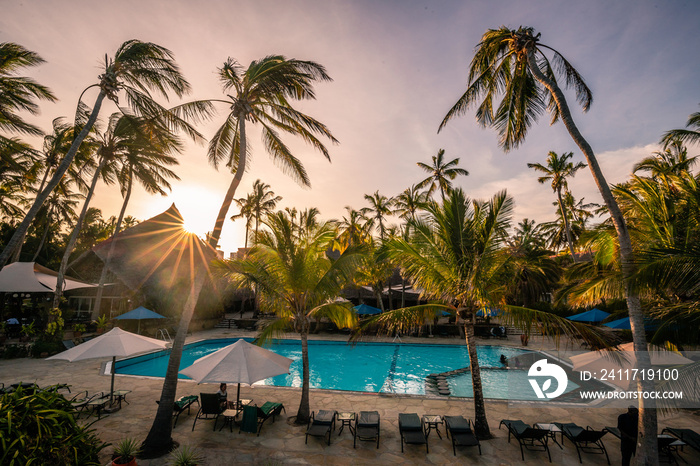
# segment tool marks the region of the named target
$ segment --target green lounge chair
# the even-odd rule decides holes
[[[173,411],[173,415],[174,421],[173,428],[176,427],[178,419],[180,414],[186,410],[189,416],[190,412],[190,408],[193,403],[196,402],[199,404],[199,399],[197,395],[190,395],[188,396],[183,396],[174,402]],[[159,404],[159,400],[156,400],[156,403]]]
[[[426,453],[429,453],[429,449],[428,442],[422,422],[416,413],[399,413],[399,426],[401,441],[401,451],[404,452],[404,443],[409,444],[421,445],[426,444]]]
[[[305,445],[308,441],[308,435],[319,437],[323,437],[328,436],[328,445],[330,445],[331,437],[331,433],[334,429],[335,425],[336,414],[336,410],[319,410],[317,414],[313,411],[307,427],[305,441]]]
[[[448,438],[451,437],[454,457],[456,454],[456,446],[478,446],[480,456],[481,454],[481,450],[480,443],[473,430],[471,420],[467,421],[463,416],[444,416],[444,419]]]
[[[509,420],[503,419],[499,425],[499,429],[504,425],[508,428],[508,441],[510,444],[511,435],[519,442],[521,453],[521,458],[524,462],[524,448],[533,451],[546,451],[550,462],[551,464],[551,455],[548,447],[549,431],[542,429],[534,428],[520,420]]]
[[[239,431],[254,433],[256,433],[258,437],[265,421],[271,418],[273,423],[275,422],[275,417],[286,410],[282,403],[270,402],[266,402],[260,408],[256,405],[243,406],[243,417]]]
[[[359,417],[355,417],[355,423],[353,448],[355,448],[357,439],[365,441],[370,440],[376,440],[376,447],[378,450],[380,435],[380,414],[376,411],[361,411]]]

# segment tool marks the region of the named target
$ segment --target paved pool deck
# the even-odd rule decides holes
[[[525,462],[521,460],[519,447],[515,439],[508,443],[506,430],[497,428],[501,419],[521,419],[527,423],[558,421],[569,422],[600,429],[607,425],[615,425],[621,409],[573,407],[552,402],[511,404],[501,400],[486,400],[487,417],[494,438],[482,441],[482,455],[474,448],[458,448],[456,457],[441,425],[442,440],[433,432],[429,436],[430,453],[426,454],[424,446],[405,446],[405,453],[401,453],[397,414],[412,411],[419,414],[460,415],[473,419],[473,401],[469,399],[406,395],[374,394],[313,389],[310,393],[311,410],[327,409],[347,411],[377,410],[381,417],[381,438],[379,448],[372,442],[359,442],[354,450],[352,435],[346,427],[339,436],[337,426],[329,446],[319,438],[309,438],[308,445],[304,443],[305,426],[296,426],[287,420],[297,412],[302,389],[256,386],[241,388],[241,397],[251,399],[259,405],[267,401],[282,402],[287,410],[275,423],[266,422],[259,437],[227,429],[212,431],[213,421],[198,420],[194,432],[192,427],[197,405],[189,415],[182,413],[172,435],[181,445],[190,445],[204,455],[206,465],[253,464],[271,465],[280,464],[342,465],[353,464],[437,464],[536,465],[547,464],[547,453],[525,451]],[[0,360],[0,380],[6,384],[20,381],[37,383],[42,386],[58,383],[69,383],[74,390],[109,391],[109,376],[100,375],[100,369],[109,358],[70,362],[36,359]],[[163,379],[126,376],[117,376],[115,388],[131,390],[122,409],[103,418],[92,425],[102,440],[113,444],[126,437],[145,438],[155,414]],[[667,426],[693,429],[700,432],[700,416],[688,410],[659,417],[659,430]],[[563,344],[557,349],[552,341],[530,339],[529,349],[540,349],[562,359],[582,351],[577,345]],[[551,443],[552,464],[579,464],[576,449],[567,441],[562,449]],[[254,336],[251,332],[215,329],[193,333],[187,341],[215,338]],[[178,396],[217,391],[217,385],[180,381],[178,385]],[[609,434],[603,438],[612,464],[620,464],[619,440]],[[462,340],[455,338],[406,338],[404,342],[463,344]],[[512,335],[508,340],[482,340],[480,344],[520,346],[520,339]],[[700,464],[700,454],[687,447],[680,457],[689,464]],[[584,454],[582,464],[607,464],[604,455]],[[137,461],[140,466],[156,466],[169,464],[167,457]],[[310,338],[346,341],[347,335],[323,335]],[[113,447],[107,447],[100,458],[107,465]],[[391,341],[391,339],[366,338],[365,341]],[[97,418],[93,417],[81,422],[91,422]]]

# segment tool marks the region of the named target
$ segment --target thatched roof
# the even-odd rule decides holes
[[[116,242],[114,251],[108,269],[133,290],[143,287],[166,289],[180,282],[192,279],[196,270],[217,257],[215,251],[193,234],[186,231],[183,226],[183,218],[174,203],[168,210],[119,233],[116,237],[102,242],[93,248],[96,255],[106,262],[112,240]]]

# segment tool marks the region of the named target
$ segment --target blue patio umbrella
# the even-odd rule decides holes
[[[573,321],[582,322],[598,323],[610,316],[610,314],[595,308],[594,309],[572,316],[566,318]]]
[[[117,320],[138,320],[138,326],[137,333],[141,334],[140,333],[140,321],[146,319],[161,319],[166,317],[161,315],[142,306],[120,315],[115,318]]]
[[[605,326],[609,327],[613,329],[631,329],[631,326],[629,317],[624,317],[626,318],[619,319],[603,324]]]
[[[494,317],[502,314],[503,310],[487,307],[484,308],[477,311],[476,316],[481,317]]]
[[[371,315],[378,314],[382,312],[381,309],[376,308],[365,304],[361,304],[353,308],[356,312],[357,314],[362,315]]]

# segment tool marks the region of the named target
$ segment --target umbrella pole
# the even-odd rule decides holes
[[[115,368],[116,356],[113,356],[111,371],[111,379],[110,400],[110,407],[113,403],[114,384],[115,374]]]
[[[240,383],[238,383],[237,392],[236,409],[238,409],[240,405]]]

